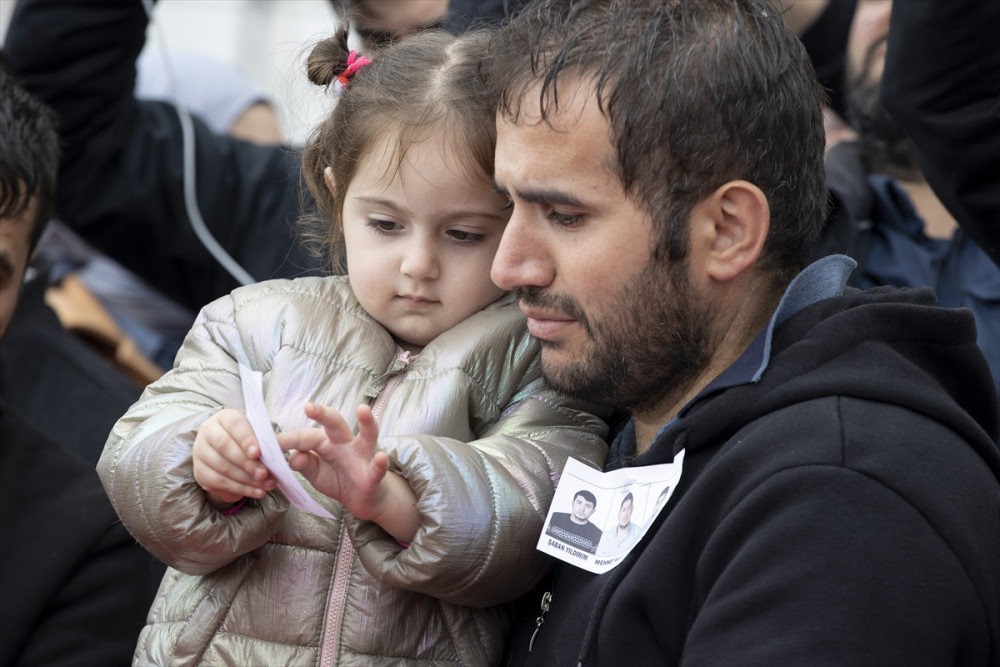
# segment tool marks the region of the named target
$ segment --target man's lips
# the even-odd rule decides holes
[[[545,340],[553,340],[563,335],[568,328],[574,324],[576,320],[564,314],[545,311],[521,305],[521,308],[527,319],[527,325],[530,334],[537,338]]]

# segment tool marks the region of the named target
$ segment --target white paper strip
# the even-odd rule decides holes
[[[253,370],[241,363],[239,367],[247,417],[253,429],[261,450],[261,461],[276,479],[278,487],[293,505],[303,510],[324,518],[336,518],[318,503],[301,484],[285,458],[273,430],[266,408],[263,395],[263,377],[261,373]]]

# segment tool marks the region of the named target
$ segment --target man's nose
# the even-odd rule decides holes
[[[525,286],[545,287],[550,283],[554,275],[554,266],[546,240],[523,215],[519,215],[516,205],[504,232],[492,265],[491,276],[493,282],[503,289],[510,290]]]

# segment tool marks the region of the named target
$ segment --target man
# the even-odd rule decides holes
[[[514,207],[492,269],[495,283],[518,292],[531,331],[540,341],[546,378],[560,390],[625,409],[629,418],[612,441],[608,469],[668,463],[683,449],[683,473],[670,499],[647,533],[616,568],[600,576],[561,563],[508,639],[508,664],[559,665],[680,664],[995,665],[1000,658],[1000,567],[998,407],[969,312],[936,308],[931,290],[843,289],[853,261],[835,255],[805,266],[825,213],[821,94],[801,45],[769,4],[755,0],[587,1],[539,0],[498,32],[487,72],[500,97],[495,179]]]
[[[0,505],[3,509],[0,537],[0,665],[128,665],[149,603],[147,580],[150,559],[119,523],[93,468],[69,451],[44,437],[12,410],[3,390],[8,379],[22,385],[31,378],[6,377],[0,362]],[[51,211],[58,158],[58,141],[52,113],[18,86],[0,63],[0,338],[13,318],[27,262]],[[49,405],[53,413],[64,408],[60,405]]]
[[[575,494],[571,513],[554,513],[547,529],[546,534],[590,554],[594,554],[602,535],[602,530],[588,521],[597,507],[597,500],[593,493],[583,488]]]
[[[996,387],[1000,389],[1000,269],[977,242],[962,230],[928,184],[919,167],[911,140],[890,117],[879,101],[879,87],[882,77],[893,0],[868,0],[858,5],[849,35],[847,55],[848,119],[857,133],[858,141],[841,143],[830,150],[827,160],[828,181],[835,203],[824,229],[818,255],[841,251],[859,262],[849,284],[863,289],[880,285],[903,287],[932,286],[942,307],[968,307],[976,317],[978,343],[989,363]]]
[[[628,492],[622,500],[615,525],[603,532],[596,552],[597,556],[608,556],[620,554],[627,550],[638,537],[640,529],[631,519],[634,508],[634,498],[632,493]]]

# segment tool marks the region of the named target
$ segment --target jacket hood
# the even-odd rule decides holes
[[[829,396],[843,396],[895,404],[943,424],[965,439],[987,463],[999,480],[1000,465],[998,405],[987,363],[976,343],[974,316],[968,310],[938,308],[932,289],[877,288],[862,292],[849,287],[843,296],[825,300],[804,308],[775,330],[770,363],[757,384],[732,387],[719,395],[706,397],[693,405],[679,427],[673,450],[678,451],[689,441],[696,447],[720,442],[748,423],[793,404]]]

